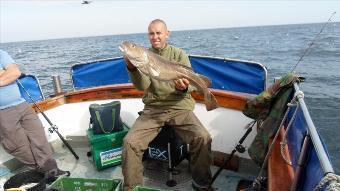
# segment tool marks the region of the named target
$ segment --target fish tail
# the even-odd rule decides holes
[[[214,95],[209,91],[208,90],[205,94],[205,103],[207,111],[209,111],[217,108],[218,106],[218,105],[217,101]]]

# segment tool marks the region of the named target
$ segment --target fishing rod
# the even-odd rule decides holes
[[[271,143],[269,146],[267,153],[261,167],[260,171],[250,187],[246,188],[245,191],[256,191],[263,190],[263,188],[261,184],[265,179],[265,177],[262,177],[262,174],[265,169],[266,166],[269,158],[274,147],[274,145],[278,137],[280,131],[283,127],[283,124],[286,119],[288,114],[290,110],[290,107],[288,107],[279,126]],[[329,18],[324,24],[321,28],[319,32],[312,40],[308,47],[306,48],[304,52],[300,57],[296,64],[294,66],[291,71],[291,73],[294,73],[297,66],[310,51],[312,46],[314,45],[314,43],[323,31],[332,18],[336,13],[337,12],[333,12]],[[295,112],[297,111],[296,109]]]
[[[238,153],[244,153],[245,151],[245,147],[241,145],[247,137],[251,132],[253,127],[257,121],[255,120],[251,122],[246,126],[247,128],[247,129],[245,133],[239,141],[238,143],[233,150],[229,156],[220,167],[216,172],[213,177],[211,182],[210,185],[212,185],[225,166],[227,166],[227,165],[231,160],[236,151],[240,152]]]
[[[295,70],[298,65],[309,52],[310,52],[311,48],[314,44],[314,43],[316,40],[320,35],[323,31],[327,25],[331,20],[332,18],[336,13],[337,12],[333,12],[329,18],[324,24],[317,35],[315,36],[309,45],[305,50],[304,52],[292,69],[291,72],[291,73],[296,71]]]
[[[53,124],[47,116],[36,103],[33,99],[29,93],[25,88],[20,81],[20,80],[16,79],[17,82],[22,88],[30,99],[34,105],[39,111],[50,125],[50,128],[48,129],[50,133],[56,132],[59,137],[62,141],[65,146],[66,146],[78,161],[79,157],[72,148],[69,144],[59,132],[57,126]]]

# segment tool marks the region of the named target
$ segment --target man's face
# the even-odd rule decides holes
[[[169,36],[169,32],[163,23],[159,22],[157,22],[149,25],[148,30],[148,34],[149,40],[153,48],[160,49],[164,48],[167,42],[167,40]]]

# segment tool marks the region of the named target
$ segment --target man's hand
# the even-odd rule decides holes
[[[0,87],[6,86],[10,84],[16,80],[21,75],[21,71],[20,71],[18,66],[16,65],[18,64],[8,64],[5,69],[0,69]]]
[[[186,79],[185,78],[181,78],[183,79],[174,80],[175,86],[176,89],[182,91],[188,90],[187,89],[188,87],[190,82]]]
[[[2,69],[1,69],[0,70],[0,76],[6,71]],[[0,87],[2,87],[2,81],[0,79]]]
[[[136,69],[136,68],[130,61],[127,56],[122,57],[124,58],[126,64],[129,71],[135,71]]]

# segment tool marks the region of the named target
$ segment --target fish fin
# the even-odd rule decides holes
[[[147,75],[149,75],[151,77],[158,77],[160,74],[160,70],[157,69],[159,68],[154,68],[147,66],[145,66],[144,69],[145,70],[147,71]]]
[[[150,68],[150,72],[152,76],[157,77],[161,74],[160,73],[154,69],[152,68]]]
[[[154,55],[150,57],[152,57],[155,58],[160,61],[160,62],[165,63],[168,65],[171,65],[175,67],[180,67],[190,71],[194,71],[192,67],[189,65],[187,65],[183,63],[174,61],[170,61],[167,59],[149,50],[145,50],[147,51],[149,55]]]
[[[167,62],[169,65],[173,65],[175,67],[181,67],[190,71],[193,71],[193,68],[192,67],[179,62],[173,61],[169,61]]]
[[[198,76],[205,85],[206,87],[210,87],[212,83],[212,81],[210,80],[211,79],[203,75],[197,74]]]
[[[179,63],[174,63],[172,64],[177,65],[188,70],[193,71],[193,68],[189,66]]]
[[[206,110],[209,111],[210,111],[217,108],[218,106],[217,100],[216,99],[214,95],[209,91],[207,93],[206,91],[205,100]]]

